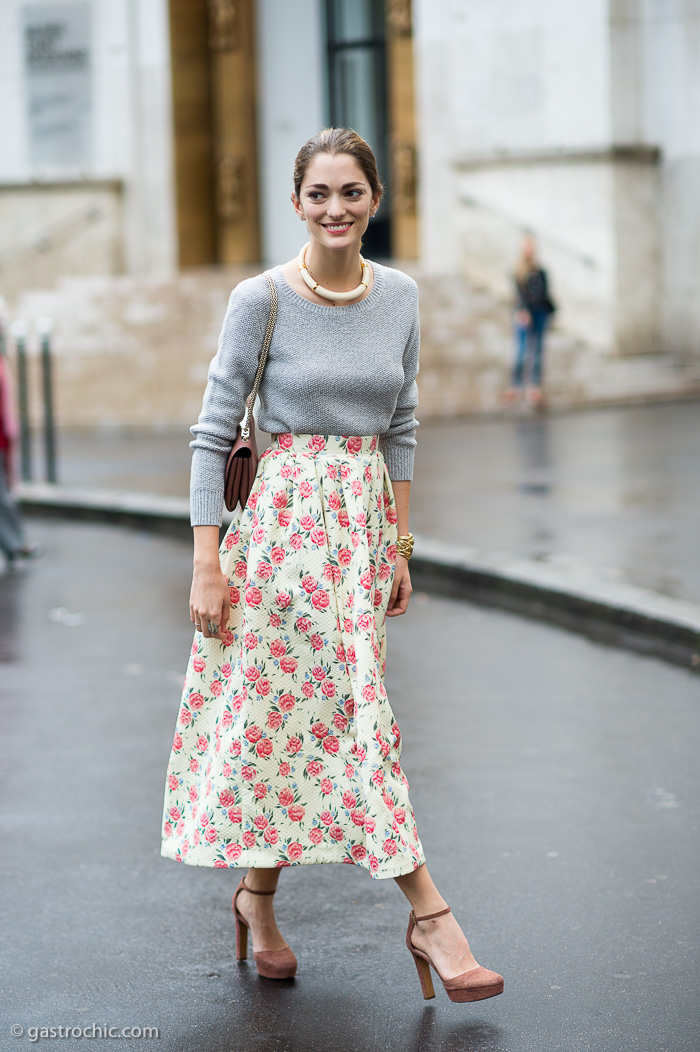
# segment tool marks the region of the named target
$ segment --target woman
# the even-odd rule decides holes
[[[191,500],[195,550],[190,615],[196,630],[167,778],[162,854],[195,865],[250,868],[233,896],[238,959],[245,958],[249,930],[259,974],[274,979],[294,976],[298,962],[276,925],[272,901],[283,866],[344,861],[367,868],[374,877],[393,877],[412,905],[407,938],[426,998],[434,996],[429,964],[437,970],[452,1000],[476,1000],[502,992],[502,976],[479,967],[459,926],[429,876],[400,764],[400,735],[384,690],[385,618],[404,614],[410,598],[409,494],[415,443],[419,326],[416,283],[401,272],[361,260],[361,240],[383,193],[371,147],[352,130],[327,129],[304,144],[295,161],[293,205],[310,238],[299,257],[271,270],[280,299],[277,321],[260,389],[259,423],[274,439],[263,454],[246,508],[237,512],[219,549],[225,461],[254,378],[271,301],[264,275],[240,283],[232,293],[193,441]]]
[[[531,406],[538,407],[543,404],[542,379],[542,364],[544,339],[549,317],[556,310],[549,295],[547,274],[538,261],[534,239],[529,236],[524,239],[521,257],[515,272],[516,305],[515,316],[516,352],[510,388],[506,391],[506,400],[512,402],[517,401],[522,393],[526,361],[529,357],[529,374],[526,396]]]

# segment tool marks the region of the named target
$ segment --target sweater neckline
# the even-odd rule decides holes
[[[276,265],[271,271],[277,284],[288,300],[304,309],[316,313],[322,313],[328,315],[339,315],[369,311],[373,309],[381,297],[383,292],[385,281],[385,268],[380,264],[372,260],[368,260],[373,269],[374,277],[373,285],[367,296],[358,302],[345,304],[339,307],[311,302],[295,290],[289,283],[284,276],[280,265]]]

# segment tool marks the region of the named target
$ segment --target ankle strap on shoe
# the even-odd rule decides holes
[[[250,888],[245,882],[245,878],[242,878],[241,883],[244,889],[253,894],[265,896],[274,895],[276,891],[276,889],[269,891],[261,891]]]
[[[416,916],[414,911],[412,911],[412,914],[414,922],[418,922],[425,921],[439,917],[447,914],[451,912],[451,908],[447,906],[447,908],[432,914],[419,917]]]

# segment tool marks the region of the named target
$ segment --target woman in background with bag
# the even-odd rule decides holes
[[[526,399],[532,407],[538,408],[543,405],[542,377],[545,335],[550,316],[557,310],[549,294],[547,273],[538,261],[534,239],[528,235],[524,240],[520,259],[515,272],[515,284],[516,298],[515,321],[516,350],[510,386],[505,394],[506,402],[517,402],[522,395],[526,369],[527,374]]]
[[[362,866],[377,878],[393,877],[412,905],[407,940],[426,997],[434,996],[429,965],[435,967],[452,1001],[472,1001],[501,993],[503,977],[478,965],[459,926],[428,874],[400,761],[400,734],[384,688],[385,618],[404,614],[412,591],[408,565],[414,541],[408,530],[409,494],[415,443],[419,333],[417,286],[405,273],[361,258],[361,240],[383,192],[370,146],[352,130],[327,129],[304,144],[295,161],[293,205],[310,238],[297,258],[238,285],[232,293],[192,445],[191,506],[195,545],[190,611],[195,633],[166,781],[162,854],[193,865],[248,869],[233,898],[238,960],[246,957],[249,931],[259,975],[287,979],[296,973],[297,961],[276,924],[272,902],[282,868],[290,865],[341,862]],[[250,494],[230,447],[240,448],[259,386],[259,425],[272,434],[272,443],[259,459]],[[230,484],[244,498],[220,546],[219,540],[227,460]]]

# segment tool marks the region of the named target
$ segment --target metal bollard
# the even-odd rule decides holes
[[[20,451],[21,477],[23,481],[30,481],[32,477],[31,441],[28,406],[28,391],[26,353],[26,345],[27,325],[24,320],[19,319],[12,324],[11,332],[15,342],[17,354],[17,370],[20,428]]]
[[[57,483],[55,428],[53,406],[53,392],[50,342],[53,325],[53,319],[45,316],[37,319],[35,327],[41,341],[42,379],[44,418],[44,440],[46,480],[51,483]]]

